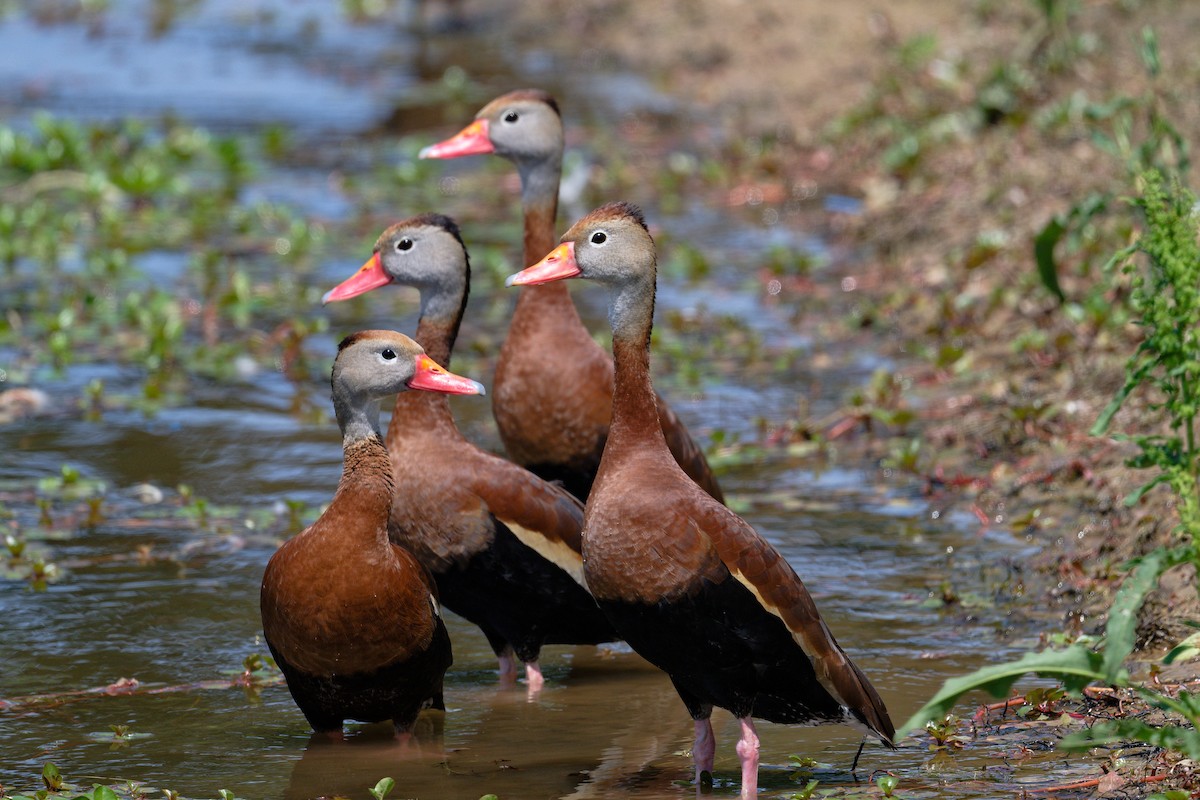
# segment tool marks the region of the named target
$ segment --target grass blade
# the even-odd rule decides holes
[[[1005,697],[1015,681],[1029,672],[1061,680],[1069,691],[1077,691],[1090,682],[1106,679],[1101,670],[1101,656],[1081,645],[1074,645],[1064,650],[1047,651],[1028,653],[1016,661],[982,668],[971,674],[947,680],[941,689],[901,727],[896,736],[897,741],[913,731],[923,728],[927,722],[943,718],[965,693],[976,690],[985,690],[994,697]]]

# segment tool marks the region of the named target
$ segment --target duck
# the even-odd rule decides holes
[[[574,278],[595,281],[609,290],[608,314],[616,369],[612,424],[596,479],[586,505],[583,535],[584,575],[593,596],[630,647],[668,675],[694,722],[694,760],[697,785],[710,784],[716,745],[710,720],[714,706],[730,711],[740,724],[741,798],[756,796],[759,743],[754,718],[788,724],[850,723],[894,748],[894,726],[876,689],[835,640],[800,577],[774,547],[747,522],[699,488],[675,463],[662,433],[648,364],[656,288],[656,249],[639,207],[619,201],[601,206],[575,223],[544,259],[507,279],[509,285],[523,286]]]
[[[446,397],[424,393],[398,394],[386,443],[398,489],[389,520],[391,539],[413,553],[435,578],[443,605],[480,628],[497,656],[501,681],[515,681],[517,660],[523,663],[528,690],[535,694],[545,683],[539,660],[542,644],[594,645],[619,639],[584,585],[580,535],[583,521],[583,504],[569,492],[510,461],[479,448],[459,433]],[[469,296],[470,260],[455,220],[432,212],[394,223],[381,234],[365,265],[323,297],[325,303],[344,300],[390,283],[418,288],[421,310],[414,338],[440,363],[448,365]]]
[[[422,389],[422,393],[485,394],[482,384],[446,371],[410,338],[394,331],[366,330],[349,336],[340,342],[331,373],[332,400],[343,441],[344,467],[331,503],[311,526],[282,544],[269,560],[262,578],[260,604],[264,638],[294,700],[315,733],[341,740],[346,719],[371,723],[392,720],[396,738],[408,742],[419,712],[427,706],[444,710],[443,679],[454,658],[432,576],[411,553],[388,539],[388,520],[395,494],[395,479],[379,428],[379,401],[390,394]]]
[[[493,381],[493,413],[505,451],[517,463],[548,480],[559,481],[578,498],[585,501],[599,465],[612,414],[613,367],[611,358],[587,331],[565,286],[556,284],[525,287],[518,296],[507,335],[499,353]],[[559,106],[551,94],[532,88],[506,93],[482,107],[471,124],[451,138],[423,148],[421,158],[444,159],[492,152],[514,163],[520,176],[524,232],[524,264],[532,263],[553,248],[564,143],[563,125]],[[721,503],[725,498],[704,454],[675,412],[656,394],[661,425],[671,451],[686,473]],[[568,397],[561,391],[564,385],[574,387]]]

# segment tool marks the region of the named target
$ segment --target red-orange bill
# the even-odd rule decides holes
[[[557,247],[536,264],[508,277],[505,286],[538,285],[558,280],[579,276],[581,272],[576,262],[574,250],[574,242],[566,242]]]
[[[383,269],[379,254],[375,253],[364,265],[349,278],[325,294],[322,298],[322,305],[335,301],[344,300],[363,294],[390,283],[392,281]]]
[[[407,384],[410,389],[418,389],[449,394],[478,395],[486,394],[484,385],[471,379],[451,373],[431,359],[428,355],[421,353],[415,357],[416,370],[414,376]]]
[[[491,153],[496,150],[490,139],[487,119],[477,119],[453,137],[424,148],[418,154],[419,158],[445,159],[470,155]]]

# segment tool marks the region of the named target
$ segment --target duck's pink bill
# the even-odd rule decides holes
[[[418,154],[418,158],[446,159],[469,155],[493,153],[495,148],[490,139],[487,119],[477,119],[453,137],[423,148]]]
[[[421,353],[415,357],[416,370],[413,378],[407,384],[409,388],[443,393],[447,394],[480,395],[486,394],[485,387],[480,383],[471,379],[451,373],[431,359],[428,355]]]
[[[391,279],[383,269],[379,254],[375,253],[364,265],[349,278],[326,293],[322,298],[322,305],[335,301],[348,299],[363,294],[390,283]]]
[[[574,242],[569,241],[558,246],[537,263],[507,278],[505,286],[537,285],[579,276],[581,272],[576,262],[574,250]]]

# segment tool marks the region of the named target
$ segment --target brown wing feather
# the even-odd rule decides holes
[[[561,487],[543,480],[524,469],[503,459],[483,454],[489,463],[485,480],[473,482],[472,488],[486,503],[494,515],[505,522],[541,534],[551,541],[562,542],[575,552],[580,554],[582,545],[580,534],[583,522],[584,504]]]
[[[818,678],[828,691],[859,716],[866,725],[888,744],[892,743],[894,728],[883,702],[870,682],[844,652],[822,619],[810,594],[788,562],[746,522],[725,507],[712,502],[697,502],[692,507],[699,523],[733,576],[753,591],[767,610],[781,618],[812,662]]]
[[[584,587],[581,532],[584,512],[583,504],[564,489],[546,481],[508,461],[480,452],[476,460],[480,462],[468,479],[469,490],[483,501],[494,517],[502,522],[521,542],[564,571]]]
[[[475,554],[487,548],[495,535],[493,524],[485,505],[477,496],[464,492],[437,495],[419,490],[427,487],[406,486],[406,491],[398,496],[389,516],[389,536],[393,542],[409,550],[430,570],[439,573],[463,565]]]

